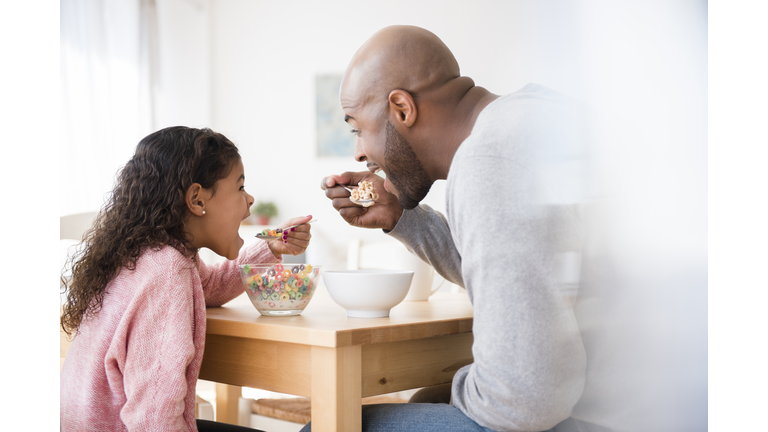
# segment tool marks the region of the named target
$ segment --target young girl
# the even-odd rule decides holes
[[[61,371],[60,418],[62,431],[105,431],[134,430],[193,431],[199,429],[194,416],[196,383],[203,355],[206,329],[206,307],[221,305],[243,293],[238,264],[281,262],[283,254],[300,254],[308,247],[311,227],[306,224],[284,233],[283,239],[257,243],[237,255],[244,242],[238,235],[239,223],[248,216],[254,198],[244,190],[244,168],[236,146],[222,135],[207,129],[172,127],[150,134],[138,144],[134,155],[123,168],[110,198],[85,237],[83,248],[75,258],[61,321],[64,332],[76,335]],[[208,266],[198,259],[197,250],[206,247],[231,260],[215,266]],[[308,222],[311,216],[289,219],[282,227]],[[200,428],[211,426],[211,422],[200,422]],[[217,428],[228,426],[214,423]]]

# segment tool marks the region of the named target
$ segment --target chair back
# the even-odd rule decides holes
[[[68,239],[81,241],[84,233],[90,228],[99,212],[87,212],[76,214],[68,215],[60,217],[60,239]]]
[[[66,279],[71,274],[71,269],[67,264],[69,256],[74,254],[78,246],[82,241],[83,236],[86,231],[91,228],[98,212],[84,212],[60,217],[60,241],[59,245],[60,257],[60,264],[59,268],[62,269],[62,277]],[[60,285],[60,304],[66,303],[66,296],[63,290],[63,282]]]

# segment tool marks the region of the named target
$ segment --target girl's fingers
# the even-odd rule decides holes
[[[282,240],[284,244],[301,248],[305,249],[308,247],[309,243],[309,239],[302,239],[294,237],[288,236],[290,237],[285,238]]]
[[[285,232],[281,240],[283,243],[283,247],[292,255],[298,255],[307,250],[311,237],[309,226],[301,226]]]

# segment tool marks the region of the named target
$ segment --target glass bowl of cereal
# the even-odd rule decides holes
[[[277,263],[278,264],[252,264],[240,265],[241,277],[247,294],[251,302],[261,315],[268,316],[291,316],[301,314],[310,301],[317,288],[321,272],[321,265]]]

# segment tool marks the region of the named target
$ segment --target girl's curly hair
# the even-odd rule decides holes
[[[194,260],[197,250],[185,234],[185,221],[189,214],[185,199],[188,188],[197,182],[205,189],[214,188],[217,181],[226,177],[240,156],[237,147],[224,136],[209,129],[197,129],[178,126],[164,129],[151,134],[140,141],[133,156],[120,171],[113,191],[91,227],[84,235],[82,245],[69,260],[72,265],[72,278],[68,281],[62,276],[67,299],[61,319],[61,327],[69,335],[77,331],[83,319],[97,314],[101,307],[107,284],[124,268],[134,270],[139,255],[148,247],[159,248],[170,244]]]

